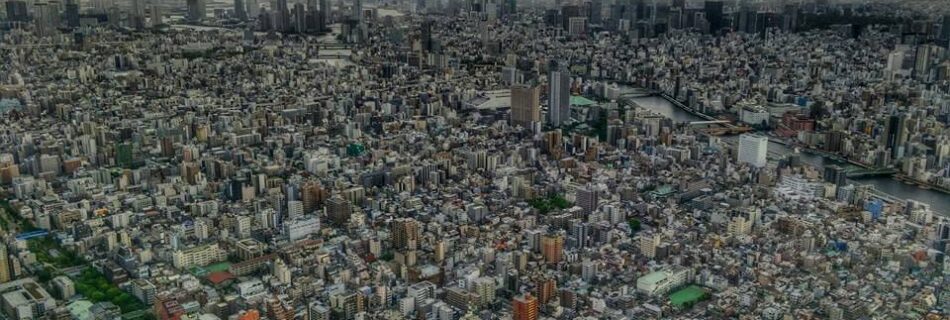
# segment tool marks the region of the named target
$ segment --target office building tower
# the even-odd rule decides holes
[[[567,30],[570,35],[577,36],[581,36],[586,34],[587,18],[585,17],[569,17],[568,20],[568,26]]]
[[[292,19],[292,24],[291,28],[294,32],[299,33],[305,33],[307,29],[307,21],[306,17],[307,15],[305,7],[303,3],[298,2],[293,5],[293,9],[291,13],[293,18]]]
[[[146,25],[145,5],[144,0],[131,0],[131,10],[129,14],[129,27],[139,30],[144,29]]]
[[[27,7],[27,2],[18,0],[12,1],[6,1],[5,5],[7,21],[16,22],[29,22],[29,15]]]
[[[80,23],[80,9],[79,5],[78,0],[67,0],[65,6],[65,10],[64,14],[66,22],[66,26],[70,29],[74,29],[79,27]]]
[[[598,190],[591,185],[587,185],[576,190],[575,194],[577,205],[582,208],[584,214],[586,215],[591,213],[596,210],[599,202],[599,194]]]
[[[542,256],[547,264],[557,264],[561,262],[563,256],[564,236],[560,234],[549,234],[542,236],[541,245]]]
[[[271,9],[273,13],[273,28],[277,31],[282,32],[286,32],[290,31],[291,27],[290,14],[287,0],[271,0]]]
[[[318,0],[307,0],[305,16],[307,28],[306,31],[309,32],[318,32],[320,29],[319,21],[320,19],[320,14],[319,9]]]
[[[931,45],[922,45],[917,47],[915,56],[914,73],[914,78],[925,81],[929,78],[931,63]]]
[[[399,250],[413,250],[417,248],[420,237],[420,227],[418,221],[411,218],[399,218],[392,222],[391,230],[392,244],[394,249]]]
[[[55,21],[55,17],[59,15],[52,3],[42,2],[38,2],[33,4],[33,12],[34,32],[38,37],[52,36],[56,29]]]
[[[257,19],[261,12],[260,10],[260,6],[258,0],[246,0],[246,4],[248,19]]]
[[[603,0],[594,0],[590,2],[589,14],[588,18],[590,23],[594,25],[601,25],[603,21],[602,8],[603,10]]]
[[[767,163],[767,156],[768,138],[764,136],[756,134],[744,134],[740,136],[738,148],[738,162],[750,164],[755,167],[765,167]]]
[[[205,0],[187,0],[187,15],[186,17],[189,21],[196,22],[200,21],[204,19],[206,15],[206,5]]]
[[[321,18],[319,22],[320,26],[320,30],[321,32],[327,28],[327,26],[330,22],[331,4],[330,6],[329,0],[319,0],[319,14]]]
[[[244,21],[248,20],[248,11],[246,6],[244,0],[233,0],[234,12],[235,18],[241,21]]]
[[[566,70],[557,69],[556,63],[552,63],[552,69],[549,74],[548,81],[548,114],[549,124],[554,127],[561,126],[570,120],[570,76]]]
[[[514,85],[511,90],[511,126],[520,126],[524,128],[532,128],[534,123],[540,122],[540,92],[539,87],[528,85]]]
[[[422,49],[426,52],[432,52],[435,46],[432,35],[432,29],[434,25],[434,21],[427,19],[421,23],[420,28],[420,36],[422,45]]]
[[[362,21],[362,0],[354,0],[354,2],[352,8],[351,18],[355,20],[359,23],[363,22]]]
[[[150,18],[149,25],[153,27],[163,24],[164,22],[163,20],[162,9],[160,5],[156,3],[158,1],[153,1],[149,8],[150,12],[149,11]]]
[[[724,27],[723,22],[723,1],[705,1],[704,9],[705,17],[709,25],[709,29],[711,33],[716,33]]]
[[[539,311],[539,302],[536,297],[532,296],[529,292],[514,298],[512,302],[512,320],[537,320]]]

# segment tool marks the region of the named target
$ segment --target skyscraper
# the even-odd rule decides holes
[[[351,14],[353,19],[360,23],[362,22],[362,0],[354,0],[354,3],[352,9],[353,10]]]
[[[297,33],[305,33],[307,29],[306,8],[303,3],[298,2],[293,5],[292,16],[293,17],[292,30]]]
[[[320,16],[318,0],[307,0],[306,14],[307,32],[316,32],[320,30]]]
[[[320,29],[319,31],[323,31],[330,22],[330,15],[331,9],[330,5],[329,0],[319,0],[319,9],[320,19],[319,23]]]
[[[145,21],[146,23],[145,7],[144,0],[131,0],[131,10],[129,14],[129,25],[131,28],[140,30],[146,28]]]
[[[51,3],[42,2],[34,3],[34,22],[35,34],[40,37],[52,35],[56,29],[55,18],[58,17],[55,6]]]
[[[746,163],[759,168],[764,167],[767,163],[767,156],[768,138],[764,136],[756,134],[744,134],[740,136],[738,148],[738,161],[741,163]]]
[[[512,318],[514,320],[534,320],[538,319],[539,305],[537,298],[533,296],[529,293],[525,293],[523,296],[515,297],[512,301],[512,309],[513,313]]]
[[[234,0],[233,3],[234,8],[235,18],[239,20],[244,21],[248,19],[247,10],[244,0]]]
[[[153,27],[160,25],[164,23],[163,21],[162,10],[160,5],[155,1],[150,4],[150,19],[149,24]]]
[[[64,14],[66,21],[66,26],[71,29],[78,28],[80,24],[80,8],[77,0],[67,0],[65,6],[65,10]]]
[[[556,127],[566,123],[570,118],[570,77],[567,71],[558,69],[556,63],[552,63],[552,68],[549,74],[548,83],[549,90],[548,101],[548,117],[550,125]]]
[[[511,126],[519,125],[525,128],[530,128],[533,123],[540,122],[540,92],[539,87],[527,85],[515,85],[511,90]]]
[[[205,18],[206,14],[206,9],[205,0],[187,0],[187,18],[189,21],[196,22],[201,20]]]
[[[27,5],[26,1],[14,0],[12,1],[7,1],[5,4],[6,12],[6,16],[8,21],[19,22],[27,22],[29,19]]]
[[[914,69],[913,70],[915,79],[927,81],[930,73],[930,67],[931,63],[930,59],[931,53],[931,45],[921,45],[917,47],[915,57]]]
[[[247,14],[249,19],[257,18],[260,14],[260,6],[258,2],[258,0],[247,0],[246,2]]]
[[[709,29],[711,33],[715,33],[719,31],[723,26],[723,1],[705,1],[704,9],[705,17],[709,24]]]
[[[274,27],[277,31],[284,32],[289,31],[291,27],[290,14],[288,6],[287,0],[271,0],[271,9],[274,15]]]

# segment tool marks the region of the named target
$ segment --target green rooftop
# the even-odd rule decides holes
[[[666,279],[667,275],[665,272],[659,271],[655,271],[657,272],[652,272],[643,276],[636,281],[641,282],[647,284],[652,284],[650,285],[657,283]]]
[[[672,195],[675,191],[673,187],[669,185],[664,185],[650,192],[651,196],[659,198],[660,197],[666,197]]]
[[[685,306],[689,306],[707,297],[708,293],[705,289],[696,285],[690,285],[673,293],[669,297],[671,303],[678,308],[682,308]]]
[[[570,105],[575,106],[588,106],[596,104],[596,102],[592,100],[586,98],[582,96],[573,96],[573,94],[570,98]]]

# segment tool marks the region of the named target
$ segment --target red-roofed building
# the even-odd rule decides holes
[[[180,320],[183,315],[185,315],[185,310],[176,299],[164,296],[160,296],[155,298],[154,311],[158,318],[162,320]]]
[[[219,272],[213,272],[208,275],[207,278],[213,285],[218,286],[237,278],[229,272],[223,271]]]

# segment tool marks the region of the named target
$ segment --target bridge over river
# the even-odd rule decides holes
[[[855,184],[868,185],[874,186],[876,196],[891,202],[901,202],[907,199],[911,199],[930,205],[934,212],[945,215],[950,215],[950,196],[939,191],[924,189],[894,179],[881,170],[864,168],[849,171],[849,180]],[[696,114],[694,110],[682,109],[682,103],[676,103],[661,95],[648,94],[648,90],[627,87],[622,89],[623,96],[617,101],[621,103],[635,104],[663,115],[677,122],[698,123],[719,119],[709,119]],[[840,164],[839,162],[820,154],[811,154],[803,152],[799,156],[803,162],[822,169],[825,164]],[[779,159],[795,152],[794,148],[786,146],[775,141],[770,141],[768,147],[769,159]],[[726,136],[721,138],[725,144],[737,142],[737,136]]]

